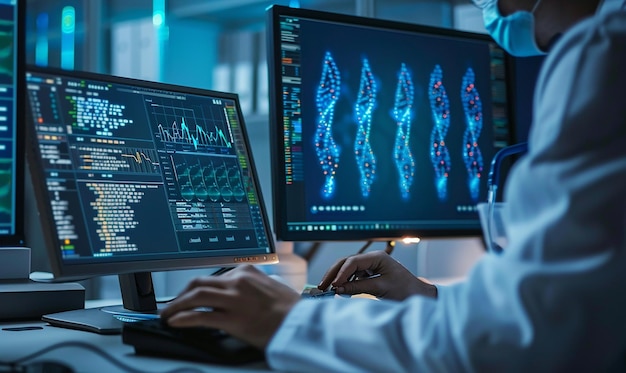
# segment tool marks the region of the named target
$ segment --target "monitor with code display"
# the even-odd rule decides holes
[[[44,235],[54,275],[60,279],[84,278],[103,274],[119,274],[125,308],[148,312],[155,311],[154,295],[150,296],[147,304],[132,305],[144,283],[150,280],[143,275],[155,271],[216,266],[227,267],[245,263],[259,264],[276,262],[277,258],[237,96],[232,94],[88,73],[29,67],[26,75],[30,137],[29,162]]]
[[[18,124],[23,123],[23,108],[24,87],[23,80],[25,52],[24,45],[24,23],[25,1],[18,1],[0,0],[0,247],[13,246],[20,246],[24,244],[23,222],[24,216],[24,211],[23,191],[24,187],[23,126]]]
[[[506,54],[489,36],[467,32],[273,5],[267,12],[271,143],[273,174],[274,227],[278,239],[289,241],[390,240],[408,237],[480,236],[481,230],[476,204],[486,199],[488,167],[494,154],[511,141]]]

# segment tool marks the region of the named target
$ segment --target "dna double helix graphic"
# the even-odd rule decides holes
[[[443,82],[443,73],[440,65],[436,65],[430,77],[430,85],[429,98],[434,124],[431,134],[431,149],[430,153],[431,161],[435,171],[435,185],[439,199],[443,201],[447,198],[447,182],[451,166],[450,154],[445,142],[445,138],[450,126],[450,106],[448,97]]]
[[[317,91],[316,99],[318,114],[317,126],[315,136],[315,144],[316,155],[323,172],[325,180],[322,190],[322,197],[329,198],[335,193],[335,179],[336,171],[339,165],[340,150],[333,138],[332,134],[335,106],[338,100],[340,91],[340,73],[330,52],[327,52],[324,59],[321,79]]]
[[[315,142],[316,155],[325,178],[321,194],[326,198],[332,197],[336,189],[335,178],[339,164],[340,148],[332,137],[335,107],[339,97],[341,80],[339,70],[330,52],[326,52],[316,98],[318,114]],[[416,172],[416,163],[410,147],[410,135],[414,112],[415,89],[411,74],[406,64],[402,63],[397,76],[397,82],[391,116],[396,123],[396,132],[394,141],[393,156],[398,175],[399,186],[401,197],[405,200],[409,199]],[[362,60],[359,88],[354,109],[357,128],[354,144],[354,152],[360,176],[359,183],[362,197],[368,197],[376,177],[376,159],[370,143],[373,116],[377,100],[377,84],[368,59]],[[450,101],[443,83],[443,70],[437,63],[430,75],[429,89],[428,93],[433,122],[430,138],[430,159],[435,172],[434,183],[439,201],[445,201],[448,197],[448,181],[452,167],[450,151],[446,143],[446,138],[451,125]],[[482,103],[476,85],[476,77],[472,68],[468,68],[463,76],[460,95],[466,123],[463,139],[462,157],[468,174],[467,184],[471,198],[477,202],[480,192],[480,181],[484,166],[483,158],[478,142],[482,129],[483,122]]]
[[[376,83],[368,61],[364,58],[361,74],[359,91],[355,108],[356,119],[358,128],[354,145],[356,161],[360,172],[360,186],[363,197],[368,197],[371,190],[371,186],[374,181],[376,169],[376,160],[372,151],[369,138],[370,138],[372,116],[376,100]]]
[[[475,86],[475,75],[472,69],[468,68],[463,78],[461,89],[461,98],[465,114],[466,124],[466,128],[463,139],[464,144],[463,153],[463,158],[468,174],[468,186],[471,197],[474,201],[478,200],[480,189],[480,180],[483,169],[483,158],[478,143],[478,139],[482,130],[483,119],[482,112],[482,103],[478,92]]]
[[[398,74],[398,81],[395,96],[395,100],[392,115],[397,124],[397,129],[395,138],[394,157],[395,163],[399,176],[399,183],[401,194],[403,199],[408,199],[410,195],[409,191],[413,182],[415,170],[415,162],[409,146],[412,115],[412,109],[414,97],[414,87],[411,76],[404,62]]]

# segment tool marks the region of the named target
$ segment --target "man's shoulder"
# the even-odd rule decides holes
[[[573,49],[583,49],[589,47],[595,47],[601,44],[605,48],[601,52],[609,53],[615,49],[623,50],[623,43],[626,36],[626,10],[604,14],[597,14],[582,21],[568,30],[554,46],[550,54],[562,54]]]
[[[604,67],[626,64],[626,10],[602,15],[598,14],[583,20],[566,32],[552,48],[544,63],[539,82],[546,83],[555,78],[559,79],[568,77],[572,78],[572,74],[582,74],[587,75],[593,71],[593,76],[600,78],[607,74],[613,74]],[[540,91],[544,89],[543,84],[538,84],[541,86]]]

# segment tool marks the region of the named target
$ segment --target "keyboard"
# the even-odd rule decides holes
[[[227,365],[237,365],[265,361],[264,352],[238,339],[219,330],[199,327],[187,328],[177,328],[169,327],[159,319],[143,320],[128,323],[124,323],[122,331],[122,343],[134,346],[136,354],[196,361]]]

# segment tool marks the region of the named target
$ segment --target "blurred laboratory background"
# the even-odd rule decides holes
[[[236,92],[241,96],[243,109],[249,121],[264,118],[268,111],[267,76],[265,48],[265,11],[268,6],[276,4],[451,28],[483,32],[481,12],[467,0],[298,0],[282,1],[248,0],[27,0],[27,61],[32,64],[96,72],[218,90]]]

